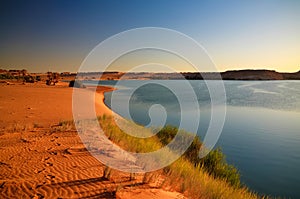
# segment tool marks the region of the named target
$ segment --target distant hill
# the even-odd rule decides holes
[[[294,73],[282,73],[282,74],[284,78],[284,79],[295,80],[300,80],[300,69],[298,72]]]
[[[283,73],[277,72],[273,70],[251,70],[249,69],[245,70],[232,70],[220,73],[223,80],[300,80],[300,71],[299,71],[295,73]],[[186,79],[219,79],[219,77],[218,73],[182,73],[183,77],[184,75]]]
[[[283,80],[284,78],[283,74],[280,73],[273,70],[239,70],[235,71],[228,71],[221,73],[222,78],[225,80]]]

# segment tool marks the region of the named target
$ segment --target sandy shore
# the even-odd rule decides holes
[[[0,102],[1,100],[0,109],[1,113],[0,122],[0,129],[6,127],[16,124],[23,125],[35,124],[41,126],[47,127],[56,124],[61,121],[70,120],[73,118],[72,111],[72,96],[73,88],[69,88],[67,85],[53,86],[48,86],[39,84],[29,85],[23,85],[19,84],[13,85],[4,85],[0,85]],[[111,114],[111,110],[107,108],[103,102],[104,96],[103,92],[113,90],[113,88],[101,86],[103,87],[98,87],[97,92],[95,96],[97,104],[96,109],[98,115],[107,114]],[[90,94],[94,96],[94,93]]]
[[[141,184],[142,175],[138,175],[135,180],[129,180],[130,174],[113,171],[110,178],[104,178],[103,173],[105,166],[88,153],[83,145],[75,129],[65,127],[63,128],[56,125],[61,121],[72,120],[72,95],[73,89],[64,84],[56,86],[47,86],[40,84],[23,85],[19,84],[11,85],[0,84],[0,112],[1,110],[0,122],[0,198],[131,198],[140,196],[144,198],[184,198],[181,194],[174,192],[170,192],[145,184]],[[98,87],[96,95],[92,94],[90,95],[96,98],[96,109],[97,115],[107,114],[111,114],[111,110],[107,108],[103,102],[104,97],[103,92],[113,90],[109,87]],[[142,185],[132,188],[132,185],[137,183]],[[90,92],[87,88],[84,92]]]

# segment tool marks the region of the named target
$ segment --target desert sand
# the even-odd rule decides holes
[[[149,184],[142,183],[143,174],[136,175],[134,180],[130,179],[130,174],[117,171],[112,171],[110,177],[103,177],[104,171],[106,167],[86,150],[79,137],[76,130],[66,127],[62,128],[58,123],[67,120],[72,120],[72,96],[73,88],[70,88],[65,84],[54,86],[48,86],[40,84],[33,84],[23,85],[18,82],[13,85],[0,84],[0,109],[1,113],[0,120],[0,198],[145,198],[185,198],[182,194],[165,190],[159,188],[159,182],[153,182]],[[87,88],[84,92],[91,92],[96,99],[96,109],[97,115],[108,114],[112,113],[110,109],[106,107],[103,101],[104,97],[103,92],[113,90],[108,87],[99,87],[95,95]]]
[[[64,84],[55,86],[48,86],[41,84],[31,84],[23,85],[21,84],[9,85],[0,85],[0,109],[1,113],[0,122],[0,128],[2,128],[17,124],[22,125],[36,124],[37,125],[47,127],[57,124],[58,122],[72,119],[72,95],[73,89]],[[111,110],[102,103],[104,98],[103,92],[114,90],[111,88],[102,86],[97,89],[98,93],[90,93],[95,94],[97,105],[97,115],[107,114],[111,114]]]

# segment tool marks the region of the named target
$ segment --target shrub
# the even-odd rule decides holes
[[[9,74],[0,74],[0,79],[14,79],[15,77]]]
[[[239,187],[240,185],[240,175],[238,171],[233,165],[229,165],[226,161],[225,156],[222,152],[220,148],[219,148],[212,150],[207,156],[202,159],[200,159],[200,164],[209,174],[214,176],[214,177],[223,179],[230,183],[232,186]]]
[[[77,80],[71,80],[69,83],[69,87],[82,88],[86,88],[86,87],[81,81]]]
[[[199,151],[202,145],[200,138],[196,136],[189,147],[185,152],[183,156],[188,160],[196,167],[199,165],[211,175],[216,178],[220,178],[228,182],[232,185],[236,187],[240,187],[240,175],[237,169],[233,165],[229,165],[226,161],[225,155],[222,152],[220,148],[215,149],[211,151],[207,156],[201,159],[199,157]],[[178,132],[181,136],[189,138],[192,134],[183,131],[179,131],[178,128],[168,125],[162,129],[156,134],[162,144],[166,145],[171,142]]]

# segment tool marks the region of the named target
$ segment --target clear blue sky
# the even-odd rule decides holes
[[[231,69],[258,68],[274,69],[278,71],[300,71],[300,1],[296,0],[219,0],[187,1],[169,0],[105,1],[97,0],[93,1],[75,0],[30,0],[22,1],[8,0],[0,2],[0,68],[26,68],[32,72],[44,72],[48,70],[59,71],[76,71],[87,54],[100,42],[114,34],[133,28],[151,26],[169,28],[179,31],[193,38],[204,46],[216,64],[220,71]]]

